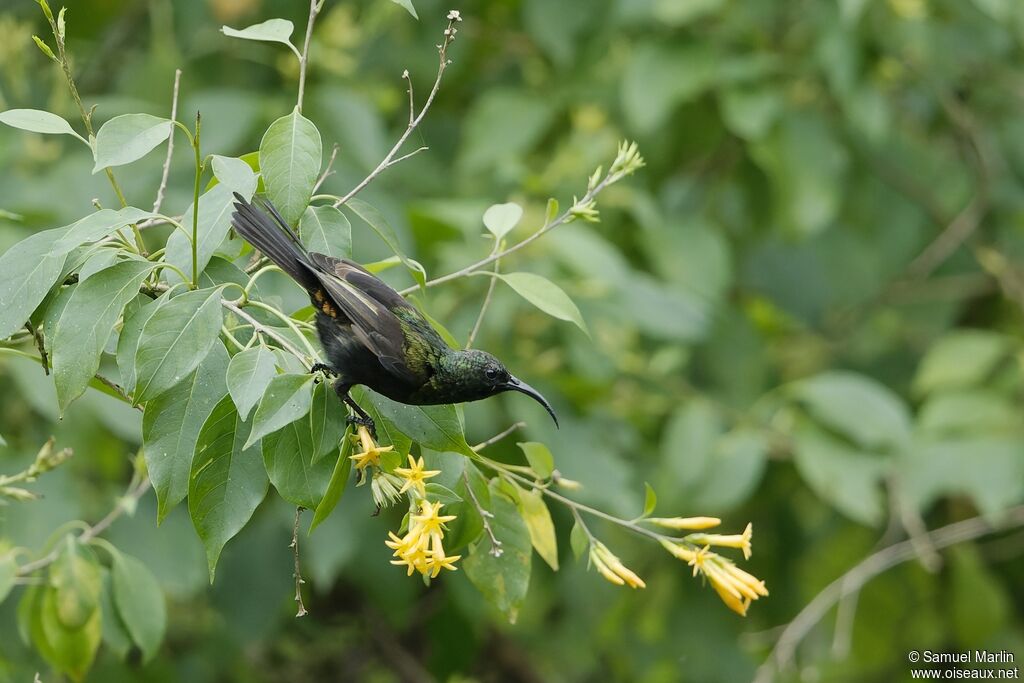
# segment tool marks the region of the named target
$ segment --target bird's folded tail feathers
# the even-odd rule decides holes
[[[235,192],[235,210],[232,216],[232,226],[239,235],[266,256],[276,265],[309,291],[319,288],[319,282],[310,268],[311,264],[308,255],[299,242],[297,237],[270,202],[264,202],[265,211],[258,208]]]

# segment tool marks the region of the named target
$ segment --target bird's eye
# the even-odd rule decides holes
[[[485,376],[490,380],[496,379],[498,372],[496,368],[490,367],[485,370]]]

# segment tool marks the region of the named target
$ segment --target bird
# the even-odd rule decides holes
[[[362,385],[399,403],[414,405],[439,405],[482,400],[508,391],[523,393],[541,404],[558,427],[558,416],[543,394],[513,375],[498,358],[480,349],[452,349],[423,315],[393,288],[352,260],[308,251],[269,199],[259,199],[260,207],[234,192],[233,230],[308,292],[315,311],[316,328],[327,362],[314,364],[310,372],[321,371],[336,378],[333,384],[335,392],[356,414],[349,419],[374,431],[374,420],[348,394],[353,386]]]

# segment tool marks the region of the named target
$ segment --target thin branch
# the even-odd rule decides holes
[[[515,431],[526,426],[526,422],[518,421],[496,435],[478,444],[471,449],[477,451],[481,450],[502,440]]]
[[[304,508],[298,505],[295,514],[292,539],[289,548],[293,549],[294,557],[294,570],[293,577],[295,581],[295,600],[297,604],[297,610],[296,617],[302,617],[308,614],[303,602],[301,587],[305,582],[301,576],[299,544],[299,531],[301,516]]]
[[[174,134],[173,129],[168,138],[167,152],[162,171],[162,175],[153,207],[153,213],[159,213],[163,202],[169,176],[169,172],[173,154]],[[171,112],[171,121],[176,121],[177,113],[180,79],[182,72],[180,68],[175,70]],[[142,225],[138,225],[140,230]]]
[[[585,194],[580,200],[552,221],[544,225],[537,231],[512,246],[492,253],[487,257],[473,264],[452,273],[425,282],[425,287],[433,287],[467,275],[523,248],[535,241],[548,232],[564,223],[568,222],[573,216],[574,207],[586,205],[608,186],[622,179],[626,173],[608,175]],[[418,290],[418,286],[410,286],[399,293],[405,296]]]
[[[113,381],[97,373],[94,378],[112,390],[123,400],[131,405],[138,410],[142,411],[143,410],[142,406],[135,404],[125,389]]]
[[[297,102],[297,110],[301,112],[303,104],[309,49],[312,33],[315,21],[324,0],[310,0],[310,8],[302,53],[299,57],[300,69]]]
[[[890,546],[867,557],[819,592],[784,629],[778,641],[769,656],[759,669],[754,683],[771,683],[776,673],[791,665],[797,647],[813,628],[839,600],[849,593],[860,590],[867,582],[889,569],[917,557],[918,551],[913,541],[907,540]],[[951,524],[927,533],[929,540],[936,550],[979,538],[988,534],[1024,525],[1024,506],[1017,506],[1006,511],[1001,522],[994,526],[980,516]]]
[[[335,162],[339,148],[338,144],[334,143],[328,163],[323,172],[317,180],[311,193],[315,195],[321,186],[328,177],[334,173],[332,169],[333,165]]]
[[[27,322],[25,326],[27,330],[31,333],[40,354],[40,360],[45,376],[50,376],[50,369],[48,356],[45,347],[43,336],[41,330],[36,328],[31,322]]]
[[[411,156],[424,148],[396,159],[395,157],[411,134],[416,129],[423,119],[431,106],[439,90],[443,75],[450,62],[447,56],[447,49],[455,37],[457,30],[454,25],[457,21],[461,21],[457,14],[450,14],[442,43],[438,45],[439,57],[439,65],[434,84],[420,112],[414,118],[410,110],[410,119],[406,129],[395,144],[376,168],[357,185],[345,195],[335,201],[334,205],[337,209],[362,190],[384,171],[388,168]],[[403,78],[408,79],[408,72],[404,71]],[[412,92],[410,80],[410,98]],[[410,106],[414,110],[412,102]]]
[[[503,552],[502,543],[495,535],[489,521],[494,515],[483,507],[473,490],[467,471],[463,470],[463,476],[471,501],[481,518],[484,530],[487,534],[491,543],[490,554],[495,557],[500,557]]]
[[[497,277],[490,277],[490,282],[478,315],[473,327],[470,332],[465,349],[471,348],[482,325],[483,320],[488,309],[496,286]],[[500,261],[494,261],[493,274],[497,276],[499,272],[499,267]],[[494,251],[498,251],[500,247],[500,242],[496,240]]]
[[[297,349],[285,338],[272,329],[265,326],[243,310],[240,306],[229,300],[222,300],[221,305],[231,311],[251,325],[254,329],[254,332],[264,334],[278,343],[283,348],[291,353],[297,358],[302,359],[305,355]]]
[[[130,485],[125,495],[118,499],[118,503],[99,522],[85,529],[77,539],[79,543],[87,543],[104,532],[118,519],[125,513],[128,507],[127,501],[136,502],[150,489],[150,481],[148,476],[143,476],[136,484]],[[22,565],[17,569],[16,576],[23,577],[48,566],[56,560],[61,552],[58,548],[39,559]]]

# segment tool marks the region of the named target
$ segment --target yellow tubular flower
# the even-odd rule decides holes
[[[599,572],[608,580],[617,585],[628,585],[633,588],[645,588],[646,584],[639,576],[629,569],[602,543],[595,541],[591,547],[590,557]]]
[[[748,523],[743,533],[738,535],[706,534],[693,534],[686,538],[687,540],[697,545],[702,545],[738,548],[742,550],[745,559],[749,559],[752,552],[751,542],[752,536],[752,524]]]
[[[694,549],[686,544],[661,539],[662,546],[675,557],[688,563],[693,569],[693,575],[702,574],[726,605],[741,616],[745,616],[751,602],[769,594],[764,582],[738,567],[730,560],[714,553],[706,546]],[[734,538],[741,539],[745,537],[748,547],[751,528],[749,524],[744,534]],[[745,547],[738,541],[734,547]]]
[[[648,518],[646,521],[663,527],[678,530],[701,530],[718,526],[721,522],[720,518],[710,517],[691,517],[687,518],[676,517],[672,518]]]
[[[411,576],[414,571],[418,571],[422,574],[436,577],[445,569],[453,571],[457,569],[454,564],[461,556],[447,556],[443,546],[444,524],[455,519],[455,515],[439,515],[443,503],[431,503],[423,499],[420,503],[420,514],[411,514],[409,528],[404,538],[389,531],[389,539],[384,543],[394,551],[393,556],[399,559],[392,560],[391,564],[407,567],[407,574]]]
[[[354,462],[357,469],[361,470],[370,465],[380,465],[380,455],[393,450],[393,446],[382,447],[376,444],[365,426],[360,425],[358,428],[358,433],[363,451],[355,454],[350,457]]]
[[[425,480],[440,474],[440,471],[432,470],[424,470],[424,460],[421,456],[418,461],[408,454],[409,468],[395,468],[394,473],[406,479],[399,492],[404,493],[411,488],[415,490],[421,498],[426,496],[425,485]]]

